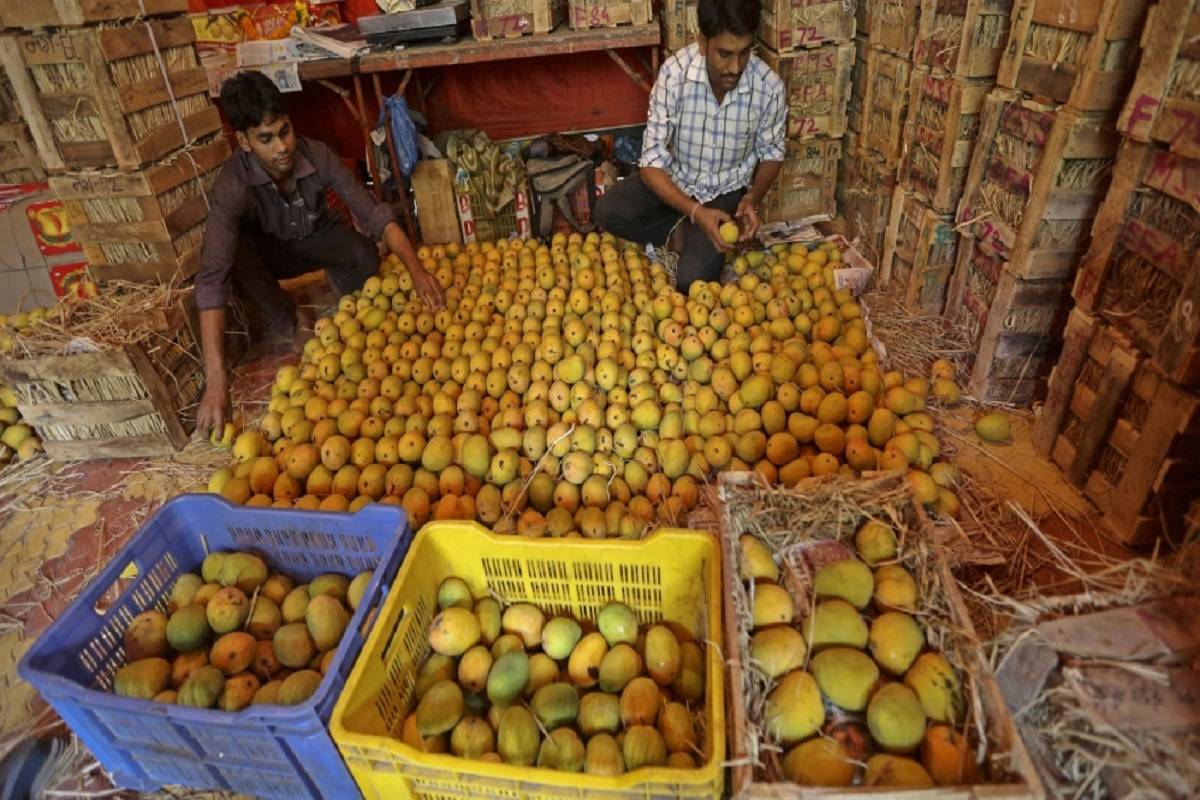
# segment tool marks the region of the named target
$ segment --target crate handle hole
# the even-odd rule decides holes
[[[118,577],[106,588],[100,594],[93,605],[93,609],[98,616],[105,616],[110,608],[117,603],[125,593],[136,581],[140,574],[140,570],[135,561],[130,561],[122,570]]]
[[[379,651],[381,662],[388,663],[388,655],[391,651],[395,639],[402,629],[406,627],[405,622],[412,612],[407,605],[401,608],[400,613],[382,648]]]

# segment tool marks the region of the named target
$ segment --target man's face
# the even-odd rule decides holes
[[[728,92],[735,87],[752,54],[754,39],[753,34],[739,36],[726,32],[710,38],[699,38],[705,54],[707,71],[710,82],[715,91]]]
[[[237,132],[237,140],[242,149],[253,154],[271,177],[277,179],[287,176],[293,168],[295,160],[296,141],[290,118],[286,115],[268,115],[260,125],[252,127],[244,132]]]

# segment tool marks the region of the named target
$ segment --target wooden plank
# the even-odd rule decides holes
[[[1074,460],[1065,471],[1069,481],[1076,486],[1083,486],[1087,473],[1092,469],[1099,449],[1109,429],[1109,423],[1115,413],[1131,377],[1140,360],[1139,353],[1131,348],[1117,347],[1113,351],[1103,374],[1091,411],[1075,444],[1076,448]]]
[[[176,450],[184,449],[188,440],[188,433],[183,427],[173,393],[169,392],[156,370],[140,347],[132,346],[126,348],[126,352],[154,404],[165,423],[169,440]]]
[[[758,35],[758,39],[777,53],[822,46],[826,44],[850,41],[855,38],[855,7],[840,0],[813,0],[802,4],[786,0],[763,0]]]
[[[1113,42],[1125,41],[1127,47],[1134,47],[1150,0],[1096,0],[1081,4],[1073,0],[1017,0],[1013,13],[1013,30],[999,68],[997,83],[1007,88],[1019,89],[1036,98],[1043,98],[1083,111],[1113,110],[1121,105],[1134,78],[1135,69],[1105,70],[1107,52]],[[1050,61],[1027,52],[1026,44],[1036,27],[1044,35],[1049,30],[1082,37],[1083,43],[1077,43],[1072,60]]]
[[[31,360],[6,359],[0,361],[0,378],[9,385],[45,382],[66,382],[102,378],[106,376],[125,376],[134,373],[132,364],[122,352],[103,352],[99,353],[84,353],[68,356],[52,356]]]
[[[885,51],[872,48],[868,56],[867,94],[864,100],[864,120],[863,143],[870,153],[892,167],[898,165],[902,156],[904,139],[903,132],[910,85],[910,74],[908,62]]]
[[[412,177],[412,184],[422,240],[429,243],[460,242],[461,238],[454,196],[452,167],[447,159],[418,161]]]
[[[92,440],[65,442],[43,441],[43,448],[48,456],[55,461],[90,461],[108,459],[144,457],[168,457],[174,455],[177,450],[164,434],[146,435],[109,440]]]
[[[23,422],[33,426],[58,425],[86,426],[122,422],[158,412],[151,398],[140,399],[121,401],[52,403],[27,406],[28,413],[22,413]]]
[[[581,30],[593,28],[606,28],[624,25],[637,25],[646,24],[651,18],[650,0],[569,0],[567,17],[570,27],[575,30]]]
[[[58,152],[54,135],[47,119],[38,112],[37,91],[32,79],[25,67],[24,62],[16,37],[10,36],[0,36],[0,62],[9,81],[14,95],[43,163],[48,170],[62,169],[64,164]]]
[[[933,22],[928,12],[934,7],[926,0],[874,0],[871,21],[872,26],[868,33],[872,45],[883,48],[907,61],[912,55],[916,42],[923,37],[924,31]]]
[[[1008,36],[1008,26],[1011,13],[1011,0],[933,0],[929,14],[930,22],[920,27],[917,40],[914,46],[914,63],[927,65],[960,79],[994,76],[997,72]],[[985,41],[985,33],[999,30]]]
[[[49,27],[78,26],[121,19],[130,19],[144,15],[182,14],[188,11],[186,0],[49,0],[0,0],[0,18],[10,27],[30,29],[39,29]]]
[[[1136,77],[1120,116],[1118,126],[1123,135],[1144,143],[1153,140],[1156,119],[1164,112],[1172,70],[1186,41],[1189,25],[1179,25],[1180,19],[1194,21],[1199,15],[1193,13],[1193,0],[1158,0],[1148,13],[1141,43],[1142,54]],[[1184,154],[1193,153],[1192,157],[1200,157],[1200,127],[1188,126],[1183,140],[1179,143]]]

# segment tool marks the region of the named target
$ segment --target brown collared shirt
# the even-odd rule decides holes
[[[225,163],[209,195],[210,209],[203,243],[200,268],[194,281],[194,296],[199,309],[223,308],[228,298],[240,228],[249,225],[278,240],[299,240],[342,220],[326,202],[326,189],[333,189],[372,238],[381,239],[384,228],[396,219],[388,205],[378,204],[327,145],[315,140],[298,137],[296,157],[292,175],[283,186],[276,185],[254,155],[240,149]]]

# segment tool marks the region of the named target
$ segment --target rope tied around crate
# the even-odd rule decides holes
[[[160,48],[152,25],[150,21],[144,20],[145,25],[156,62],[160,70],[172,109],[174,113],[181,132],[182,152],[191,163],[198,180],[198,187],[206,208],[211,211],[211,204],[204,185],[202,170],[190,151],[190,140],[186,124],[173,88],[169,72]],[[145,4],[145,0],[138,0],[141,18],[149,17]]]

